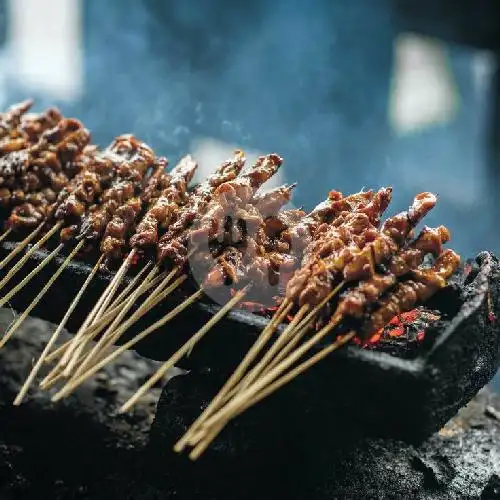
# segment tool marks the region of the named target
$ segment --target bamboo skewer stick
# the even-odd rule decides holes
[[[232,398],[241,393],[249,385],[241,383],[232,389],[234,390],[227,391],[224,397],[219,399],[218,404],[213,407],[212,411],[205,416],[205,420],[210,415],[220,408]],[[261,377],[265,375],[279,362],[295,343],[294,340],[299,338],[297,334],[278,354],[263,370],[261,374]],[[191,445],[196,444],[196,430],[203,426],[203,421],[200,421],[195,429],[191,430],[182,437],[182,448],[174,447],[174,450],[178,452],[182,451],[186,445],[191,444]],[[309,324],[303,326],[299,333],[302,337],[306,333],[311,325],[311,319]],[[223,427],[223,424],[219,429],[218,425],[214,430],[216,436]],[[242,382],[246,382],[245,378]]]
[[[83,294],[92,280],[98,269],[104,257],[104,254],[102,254],[85,281],[74,300],[72,302],[58,326],[52,335],[31,371],[22,387],[16,397],[13,404],[17,406],[21,404],[38,372],[44,363],[45,359],[55,343]]]
[[[0,300],[0,307],[3,307],[12,297],[29,283],[33,277],[37,274],[63,249],[64,245],[62,243],[54,250],[32,271],[17,285]]]
[[[147,301],[124,323],[112,334],[104,348],[106,349],[118,341],[125,331],[138,321],[143,316],[152,309],[166,297],[170,294],[187,279],[187,275],[182,275],[163,291],[156,296],[152,297],[152,301]],[[192,303],[191,297],[195,295],[197,299],[203,290],[198,290],[197,292],[183,301],[180,305],[173,309],[172,312],[167,314],[170,321],[177,314],[169,315],[175,311],[181,312],[188,305]],[[151,330],[147,333],[152,333],[156,328]]]
[[[110,283],[104,293],[105,297],[101,305],[97,311],[90,324],[91,325],[95,323],[104,313],[109,305],[129,268],[132,261],[135,257],[136,251],[134,248],[129,254],[122,264]]]
[[[0,243],[5,239],[6,239],[11,232],[12,232],[12,228],[8,228],[0,237]]]
[[[117,315],[113,320],[111,325],[101,337],[99,341],[94,348],[88,354],[90,357],[99,348],[106,339],[106,335],[118,324],[135,302],[138,296],[140,296],[151,280],[158,271],[157,268],[153,268],[138,289],[134,291],[134,292],[120,309]],[[106,325],[106,323],[102,323],[100,328],[95,329],[89,333],[88,332],[83,335],[79,344],[74,351],[70,360],[64,369],[62,374],[66,377],[69,377],[75,369],[89,342],[95,338],[98,334]]]
[[[176,316],[199,298],[203,294],[202,290],[198,290],[166,315],[155,323],[141,332],[131,340],[122,345],[105,358],[94,365],[88,371],[77,378],[70,380],[66,386],[53,397],[54,402],[67,396],[77,387],[100,369],[145,338],[154,331],[162,326]],[[179,278],[168,288],[170,289],[179,286],[178,281],[182,279],[186,279],[185,275]]]
[[[132,280],[123,291],[110,305],[108,311],[102,315],[100,319],[86,330],[86,334],[94,334],[94,332],[98,333],[113,321],[125,305],[127,301],[126,298],[129,297],[130,291],[136,287],[139,280],[135,280],[135,277],[132,283]],[[146,287],[139,285],[142,295],[159,284],[165,277],[165,273],[160,274],[162,275],[157,276],[152,280],[148,282]],[[146,301],[150,300],[151,294],[146,300]]]
[[[17,245],[14,248],[0,263],[0,270],[4,268],[19,252],[21,252],[42,229],[45,223],[43,222],[35,229],[23,240]]]
[[[151,264],[149,263],[141,269],[141,270],[113,302],[111,306],[113,308],[105,314],[97,324],[100,326],[100,321],[111,321],[119,312],[122,306],[122,302],[124,298],[137,283],[144,273],[150,266]],[[60,346],[46,357],[45,363],[50,363],[62,356],[73,340],[72,338]],[[102,254],[100,259],[104,258],[104,254]],[[96,324],[92,327],[95,328]]]
[[[62,372],[62,369],[59,369],[59,371],[54,370],[47,375],[42,381],[39,385],[39,387],[43,390],[48,390],[52,388],[55,384],[61,380],[66,380]]]
[[[143,315],[145,314],[153,307],[162,300],[183,282],[188,278],[185,274],[176,280],[173,284],[159,294],[153,303],[149,305],[146,301],[126,322],[121,325],[109,340],[107,345],[105,345],[103,351],[118,340],[119,337],[134,323]],[[53,386],[55,383],[63,378],[61,365],[57,365],[45,378],[39,386],[43,389],[47,389]],[[153,330],[148,329],[147,334],[140,338],[135,337],[127,343],[128,348],[119,352],[115,351],[106,358],[106,364],[111,361],[120,354],[150,334]],[[183,303],[172,311],[168,316],[167,320],[169,320],[190,304]],[[87,376],[85,374],[77,377],[85,380],[98,370],[95,370]],[[78,361],[82,361],[85,355],[82,355]],[[61,355],[56,350],[53,354]],[[76,374],[72,380],[77,378]],[[153,284],[150,283],[148,289]]]
[[[78,368],[74,376],[77,377],[84,373],[85,369],[89,368],[91,363],[96,357],[101,358],[99,354],[105,353],[110,346],[116,342],[126,329],[120,328],[119,322],[125,315],[132,306],[136,299],[134,299],[124,306],[122,317],[116,319],[99,341],[94,347],[85,360]],[[161,296],[161,300],[183,282],[186,278],[176,282],[174,287],[169,287],[168,293],[162,295],[165,288],[171,281],[177,272],[177,267],[162,279],[145,302],[138,309],[139,314],[134,317],[138,318],[147,312],[160,301],[156,302],[157,297]],[[152,284],[148,284],[147,289],[152,288]]]
[[[53,369],[42,381],[40,385],[41,389],[47,389],[54,385],[58,381],[63,378],[62,372],[63,368],[58,364]],[[62,355],[71,342],[71,340],[64,344],[48,356],[45,362],[49,362],[49,358],[56,359]],[[78,363],[83,360],[87,354],[85,353],[79,357]],[[114,310],[114,314],[118,313],[120,309],[120,306],[117,306]],[[150,282],[148,286],[144,292],[145,292],[154,284]],[[97,331],[92,331],[92,334],[98,335],[100,329]],[[78,368],[77,373],[80,371]],[[114,336],[112,340],[114,341]],[[73,376],[76,377],[76,374]]]
[[[76,377],[85,371],[95,357],[107,344],[107,342],[130,309],[135,303],[137,299],[144,291],[159,270],[156,265],[150,272],[142,284],[129,298],[111,324],[102,335],[99,340],[92,349],[86,356],[83,362],[78,367],[74,375]],[[165,279],[165,281],[171,279],[171,275],[168,275]]]
[[[102,336],[97,345],[101,346],[104,341],[110,329],[114,328],[125,315],[135,302],[135,301],[158,271],[158,267],[154,267],[149,273],[139,288],[128,298],[109,328]],[[75,368],[78,361],[88,344],[98,333],[96,330],[92,335],[84,334],[78,347],[74,350],[72,358],[68,363],[63,372],[66,377],[70,376]]]
[[[81,248],[85,242],[81,241],[72,251],[56,271],[47,282],[42,289],[32,301],[21,315],[0,340],[0,350],[5,345],[8,340],[12,337],[22,323],[56,280],[72,259]]]
[[[19,270],[31,256],[37,250],[62,226],[62,222],[57,224],[40,239],[36,244],[32,246],[24,256],[12,267],[6,275],[0,282],[0,291]]]
[[[173,270],[146,300],[125,322],[118,326],[118,328],[110,334],[102,348],[103,351],[115,343],[123,334],[128,329],[142,317],[159,303],[167,296],[171,293],[187,279],[187,275],[183,275],[173,282],[173,284],[164,289],[178,270]]]
[[[232,418],[240,414],[247,409],[261,401],[292,380],[336,350],[340,348],[352,339],[356,335],[356,331],[351,331],[320,351],[291,370],[288,373],[277,379],[256,395],[247,401],[237,412]],[[203,440],[199,442],[189,455],[190,459],[195,460],[203,453],[224,426],[220,424],[209,432]]]
[[[128,262],[130,257],[130,253],[126,260],[124,261],[119,270],[107,287],[84,321],[80,328],[75,335],[67,349],[65,351],[59,363],[61,366],[65,367],[69,362],[72,357],[73,353],[78,347],[85,335],[87,328],[92,325],[93,322],[97,315],[101,311],[102,307],[110,293],[114,294],[115,288],[115,283],[120,282],[116,279],[118,274],[123,275],[128,268]]]
[[[316,316],[326,304],[328,302],[341,290],[345,283],[342,282],[334,288],[330,294],[313,309],[310,312],[297,326],[294,332],[291,332],[289,341],[288,342],[268,365],[262,373],[266,373],[283,359],[303,337],[307,332],[311,326]]]
[[[247,294],[249,284],[246,287],[236,293],[224,306],[173,355],[157,371],[124,405],[120,408],[119,413],[124,413],[131,409],[140,398],[156,383],[164,376],[167,371],[175,365],[192,347],[196,343],[218,322]]]
[[[275,330],[271,322],[276,319],[277,324],[281,323],[286,316],[293,305],[292,303],[285,299],[279,309],[285,304],[290,304],[279,318],[277,313],[264,330],[254,346],[250,350],[245,358],[218,394],[198,419],[178,442],[173,449],[178,452],[182,451],[195,431],[202,423],[205,419],[237,393],[248,385],[236,385],[242,377],[254,359],[271,337]],[[305,318],[300,318],[296,328],[292,329],[289,333],[290,340],[270,363],[262,369],[264,375],[283,358],[299,340],[299,335],[303,336],[309,328],[310,324],[314,318],[325,305],[340,291],[344,284],[343,281],[333,290],[316,306],[309,312]],[[279,338],[284,338],[285,332]],[[267,333],[265,329],[269,329]]]
[[[243,405],[250,399],[266,386],[271,383],[303,356],[310,349],[327,335],[339,324],[342,319],[342,315],[334,315],[331,321],[324,327],[298,348],[284,360],[243,392],[237,394],[234,399],[221,410],[206,421],[203,427],[208,428],[221,422],[231,418],[232,414],[238,411],[239,407]]]
[[[271,337],[275,330],[275,325],[280,323],[293,307],[293,303],[285,299],[279,307],[268,324],[262,331],[259,337],[247,353],[244,358],[216,396],[180,440],[176,444],[174,448],[175,452],[181,452],[185,447],[188,442],[190,437],[208,416],[209,416],[225,402],[228,393],[241,379],[250,365]]]
[[[309,310],[310,306],[306,304],[296,313],[293,319],[283,332],[264,355],[260,361],[256,365],[244,378],[238,386],[238,391],[242,391],[248,387],[259,375],[279,349],[286,343],[289,336],[294,330],[296,326]]]

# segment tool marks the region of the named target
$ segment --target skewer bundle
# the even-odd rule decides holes
[[[166,158],[156,157],[151,148],[131,135],[120,136],[104,150],[89,145],[90,133],[76,120],[63,118],[56,109],[37,115],[25,115],[30,102],[13,107],[0,118],[0,200],[10,212],[3,237],[19,235],[20,242],[0,264],[1,270],[38,236],[38,240],[0,280],[0,294],[34,251],[44,245],[55,250],[34,270],[0,298],[2,306],[60,251],[68,254],[67,259],[0,341],[3,346],[77,253],[94,260],[94,268],[75,297],[15,401],[19,405],[44,362],[56,362],[41,384],[42,389],[63,383],[52,400],[63,399],[98,370],[168,322],[194,302],[207,295],[226,304],[169,359],[121,409],[125,411],[201,340],[230,309],[249,298],[276,312],[225,386],[176,446],[177,452],[192,446],[191,458],[198,457],[229,421],[352,339],[365,339],[399,314],[421,304],[446,284],[460,262],[457,254],[442,247],[451,237],[445,227],[425,228],[415,237],[415,228],[438,201],[432,193],[419,193],[408,210],[381,221],[393,195],[391,187],[345,195],[334,190],[310,212],[286,208],[296,185],[285,185],[262,193],[260,189],[280,168],[283,160],[275,154],[263,156],[246,169],[244,153],[238,151],[203,182],[188,189],[198,164],[188,155],[168,172]],[[115,275],[71,341],[53,350],[58,336],[101,265],[116,269]],[[111,349],[132,325],[188,279],[199,281],[199,288],[175,308],[120,347]],[[121,290],[124,275],[133,267],[136,277]],[[431,266],[423,264],[429,254],[434,260]],[[317,344],[321,348],[313,355],[308,354]]]

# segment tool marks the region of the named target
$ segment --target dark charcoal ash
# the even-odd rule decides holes
[[[9,343],[0,355],[0,499],[77,499],[106,500],[113,498],[136,500],[184,499],[189,500],[289,499],[293,500],[415,498],[424,499],[491,499],[498,486],[497,457],[500,453],[500,399],[486,389],[439,432],[417,447],[392,439],[365,438],[361,429],[344,428],[334,412],[329,417],[329,428],[311,428],[307,424],[311,409],[307,406],[298,407],[284,392],[249,412],[228,429],[200,461],[193,463],[172,451],[173,444],[219,388],[224,378],[217,371],[205,369],[172,379],[163,391],[148,443],[148,435],[159,390],[153,391],[129,416],[115,416],[115,409],[157,365],[130,352],[62,403],[51,405],[47,394],[32,391],[25,404],[16,409],[11,403],[33,358],[40,352],[50,331],[48,323],[33,319],[26,322],[17,340]],[[324,397],[335,397],[333,384],[320,388]],[[2,327],[12,319],[11,311],[2,310]]]
[[[497,457],[500,450],[500,421],[487,416],[487,406],[498,408],[500,398],[487,390],[483,391],[439,432],[417,447],[392,439],[365,438],[361,429],[345,429],[332,413],[329,428],[314,429],[308,426],[308,409],[299,407],[280,395],[266,403],[267,408],[256,407],[226,429],[211,449],[194,465],[185,457],[178,457],[173,468],[164,466],[171,461],[173,443],[199,413],[201,400],[204,404],[209,402],[207,395],[217,390],[212,373],[202,372],[176,378],[166,387],[159,404],[149,446],[148,465],[150,486],[158,488],[152,498],[170,498],[166,485],[175,484],[177,498],[236,499],[273,498],[314,499],[393,499],[406,498],[433,499],[458,499],[497,498],[485,496],[495,482]],[[162,479],[164,486],[157,486]]]
[[[363,348],[385,353],[405,359],[414,359],[421,353],[421,344],[425,336],[425,331],[431,326],[441,319],[441,312],[423,307],[419,307],[410,312],[401,314],[392,319],[386,327],[368,339]]]

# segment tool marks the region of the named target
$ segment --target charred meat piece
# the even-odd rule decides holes
[[[300,305],[308,304],[315,305],[322,301],[330,292],[339,280],[339,274],[351,254],[357,252],[365,242],[367,233],[373,233],[380,218],[381,212],[387,207],[391,197],[392,191],[385,188],[372,195],[369,200],[359,193],[353,197],[348,197],[337,200],[335,204],[340,210],[330,224],[322,224],[316,231],[314,238],[305,250],[301,267],[290,280],[287,287],[287,297],[292,300],[296,300]],[[348,206],[351,211],[344,211]]]
[[[418,304],[423,304],[433,295],[447,284],[447,280],[451,277],[458,267],[460,262],[460,258],[456,253],[451,250],[445,250],[436,260],[434,264],[431,268],[413,270],[411,278],[398,284],[388,297],[382,300],[378,309],[371,313],[370,317],[363,327],[362,334],[364,338],[383,327],[395,316],[404,312],[412,310]]]
[[[157,260],[162,263],[165,259],[170,259],[175,265],[182,266],[185,264],[188,252],[187,250],[188,238],[190,229],[196,217],[206,213],[207,209],[216,189],[221,185],[236,178],[243,168],[245,164],[245,158],[242,152],[238,151],[233,158],[221,164],[211,176],[194,189],[186,203],[178,212],[176,221],[168,228],[166,232],[160,239],[158,243]]]
[[[106,227],[103,240],[101,244],[101,251],[106,254],[109,259],[117,259],[121,256],[126,245],[126,235],[135,222],[136,219],[141,210],[142,206],[140,199],[135,197],[117,208],[112,218]]]
[[[245,207],[254,196],[257,190],[276,173],[282,163],[282,159],[278,155],[271,154],[271,155],[260,157],[253,166],[234,180],[221,184],[215,191],[206,213],[197,219],[195,229],[191,230],[188,236],[190,243],[196,245],[208,242],[212,239],[219,237],[224,231],[224,224],[226,216],[232,216],[237,210]],[[251,220],[250,215],[248,220]]]
[[[100,203],[87,212],[82,220],[80,231],[77,238],[83,238],[87,240],[96,241],[102,236],[117,209],[129,200],[139,194],[144,177],[154,163],[155,157],[151,148],[131,135],[125,135],[117,138],[104,153],[103,157],[113,163],[115,175],[110,187],[103,190]],[[102,189],[102,185],[98,188]]]
[[[158,241],[158,232],[160,227],[168,227],[186,198],[187,187],[193,176],[197,168],[197,164],[192,157],[188,155],[182,159],[178,165],[170,172],[169,180],[168,184],[140,222],[135,233],[130,240],[133,247],[144,247],[156,245]]]
[[[360,282],[355,288],[346,292],[342,297],[338,307],[338,312],[343,315],[358,317],[362,316],[368,305],[372,304],[389,289],[396,284],[397,280],[419,267],[423,262],[426,255],[430,254],[437,258],[443,251],[442,245],[450,240],[450,235],[444,225],[434,229],[425,227],[416,239],[393,256],[387,266],[389,273],[385,275],[375,274],[368,280]]]

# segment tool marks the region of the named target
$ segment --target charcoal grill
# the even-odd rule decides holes
[[[436,431],[477,393],[494,375],[499,364],[500,348],[499,320],[500,267],[496,256],[484,251],[478,257],[469,275],[458,274],[451,285],[437,294],[429,305],[441,312],[443,319],[427,330],[419,355],[414,359],[404,359],[382,352],[350,346],[334,354],[260,405],[264,409],[274,401],[301,401],[309,419],[320,424],[332,413],[347,425],[361,428],[370,435],[398,437],[410,442],[422,440]],[[211,371],[215,385],[220,385],[235,367],[266,323],[265,318],[243,311],[229,313],[200,343],[189,358],[182,361],[181,366],[185,369]],[[158,360],[166,359],[219,309],[218,305],[201,300],[136,346],[142,356]],[[62,274],[51,290],[31,314],[57,324],[92,267],[87,263],[74,261]],[[102,272],[93,281],[67,325],[69,332],[75,332],[109,281],[112,275]],[[11,306],[18,311],[25,308],[62,261],[62,257],[55,259],[27,286],[12,299]],[[173,294],[135,325],[122,340],[126,340],[166,313],[193,291],[193,284]],[[46,250],[34,253],[22,274],[26,274],[47,255]],[[0,248],[0,259],[12,250],[13,242],[3,242]],[[15,278],[9,286],[17,284]]]

